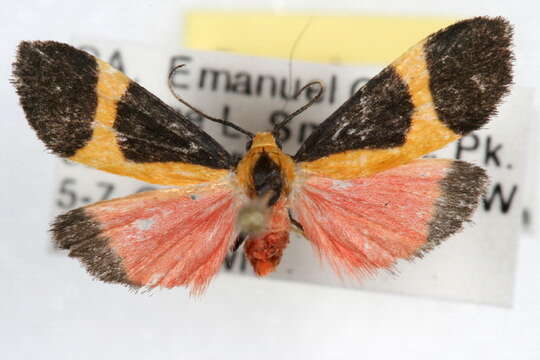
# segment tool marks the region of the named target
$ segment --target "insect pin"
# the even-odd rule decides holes
[[[249,140],[244,157],[237,163],[219,143],[177,112],[112,66],[72,46],[52,41],[23,42],[19,45],[12,78],[28,121],[49,150],[59,156],[109,172],[172,187],[88,205],[60,215],[52,226],[54,243],[84,264],[89,273],[101,280],[136,287],[166,287],[185,286],[200,294],[219,270],[228,252],[242,246],[256,274],[263,276],[275,270],[289,242],[289,231],[296,227],[337,272],[356,276],[374,273],[377,269],[391,269],[398,260],[419,258],[459,230],[472,215],[488,181],[484,170],[466,162],[444,159],[417,159],[483,126],[496,111],[496,107],[512,82],[512,28],[504,18],[477,17],[459,22],[425,38],[369,81],[313,131],[294,156],[284,153],[279,146],[279,129],[305,108],[303,107],[267,132],[253,134],[225,120],[210,118],[245,134]]]

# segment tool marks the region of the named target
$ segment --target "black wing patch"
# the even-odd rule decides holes
[[[490,19],[481,17],[457,23],[430,36],[427,40],[425,46],[425,54],[430,76],[430,88],[436,110],[442,122],[456,133],[464,135],[483,126],[496,111],[496,107],[502,96],[509,91],[509,85],[512,81],[512,65],[513,55],[511,51],[512,29],[509,23],[502,18]]]
[[[113,127],[118,133],[123,134],[118,140],[121,149],[126,159],[136,162],[186,162],[216,168],[226,169],[231,167],[232,161],[230,155],[212,138],[192,123],[135,82],[131,82],[127,90],[118,103],[117,110],[117,117]]]
[[[469,221],[477,207],[481,196],[485,194],[488,181],[488,177],[485,170],[474,165],[461,161],[453,161],[447,175],[440,181],[441,195],[436,202],[433,218],[430,222],[427,240],[426,244],[415,254],[421,256],[438,245],[444,240],[463,229],[463,223]]]
[[[92,126],[98,101],[98,97],[95,90],[98,82],[97,63],[95,58],[85,52],[77,50],[68,45],[54,42],[23,42],[18,46],[17,60],[14,64],[13,71],[13,81],[29,123],[46,146],[56,154],[63,157],[68,157],[72,156],[89,142],[92,136]]]
[[[411,117],[414,107],[407,86],[393,68],[389,66],[372,79],[314,130],[298,151],[294,158],[298,161],[311,161],[331,154],[349,150],[390,148],[402,145],[405,141],[407,132],[411,123]]]

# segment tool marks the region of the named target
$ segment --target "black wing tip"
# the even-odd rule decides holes
[[[486,16],[480,16],[463,20],[452,25],[440,31],[444,31],[454,26],[459,27],[460,25],[466,28],[470,31],[477,34],[482,37],[491,40],[495,52],[495,56],[501,59],[504,66],[503,72],[509,76],[509,81],[506,85],[513,85],[513,64],[515,60],[515,56],[513,51],[514,45],[514,28],[508,19],[501,16],[492,17]]]
[[[463,230],[463,226],[465,222],[469,222],[478,206],[481,198],[485,193],[488,182],[488,177],[484,169],[472,164],[461,161],[454,161],[447,174],[440,182],[441,195],[435,205],[435,209],[433,218],[429,225],[428,238],[426,244],[415,255],[420,257],[427,252],[431,250],[452,235]]]
[[[74,155],[76,151],[85,146],[92,136],[92,124],[97,104],[96,86],[97,82],[97,63],[94,57],[69,45],[53,41],[22,41],[17,48],[16,60],[13,64],[13,68],[11,81],[15,88],[29,124],[35,130],[38,137],[51,152],[63,157],[69,157]]]
[[[65,43],[52,40],[23,40],[18,44],[16,54],[16,61],[22,60],[29,55],[30,52],[40,52],[44,55],[53,55],[61,53],[70,52],[84,52],[80,50],[73,46]]]
[[[12,64],[12,75],[9,80],[14,86],[18,95],[21,97],[25,96],[25,89],[28,66],[29,60],[33,55],[32,53],[37,49],[42,41],[29,41],[25,40],[20,42],[16,50],[15,60]]]
[[[437,38],[449,38],[451,39],[459,36],[478,35],[478,37],[473,40],[485,40],[485,38],[491,38],[496,44],[502,48],[512,48],[514,34],[513,25],[505,18],[501,16],[494,17],[484,16],[478,16],[471,18],[461,20],[428,36],[427,41],[436,41]]]
[[[440,30],[442,31],[455,26],[471,26],[475,27],[479,25],[484,24],[490,27],[495,28],[501,28],[507,30],[512,30],[512,25],[508,20],[502,16],[493,16],[482,15],[460,20],[455,23],[448,26],[444,29]]]
[[[108,240],[102,233],[98,223],[95,221],[86,213],[84,208],[79,208],[58,216],[51,226],[50,230],[55,247],[59,249],[68,250],[70,257],[78,258],[84,266],[89,274],[102,281],[109,283],[119,283],[134,289],[140,287],[130,281],[122,265],[122,261],[113,251],[108,244]]]
[[[508,94],[513,83],[513,65],[515,58],[513,52],[513,28],[509,21],[502,17],[489,17],[481,16],[458,22],[429,36],[425,43],[426,60],[430,74],[430,88],[437,112],[442,122],[457,134],[465,135],[484,126],[497,112],[497,108],[504,96]]]
[[[71,46],[66,44],[50,40],[24,40],[18,43],[17,50],[17,60],[26,56],[29,51],[40,50],[44,50],[53,46]]]
[[[28,75],[28,68],[34,58],[43,58],[49,56],[53,57],[57,55],[69,56],[71,54],[85,53],[68,44],[50,40],[24,40],[19,43],[16,50],[15,60],[12,64],[12,74],[11,81],[16,87],[23,85]],[[91,56],[88,53],[87,56]]]

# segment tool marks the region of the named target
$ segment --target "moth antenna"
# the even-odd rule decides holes
[[[320,81],[316,80],[308,83],[298,90],[294,97],[295,99],[299,97],[303,91],[310,87],[314,85],[319,85],[319,92],[304,105],[292,113],[287,116],[284,120],[274,126],[273,133],[277,140],[279,134],[279,130],[289,122],[295,117],[306,110],[319,100],[322,95],[324,91],[324,84]]]
[[[292,80],[293,64],[292,59],[293,61],[294,54],[301,40],[311,24],[314,16],[309,16],[308,20],[296,38],[293,44],[289,54],[288,63],[288,86],[286,100],[285,104],[282,110],[285,109],[289,101],[288,95],[292,92]]]
[[[187,64],[181,64],[176,66],[169,72],[168,79],[168,86],[171,93],[177,100],[201,116],[207,119],[230,127],[246,135],[251,138],[255,136],[254,134],[244,129],[233,123],[223,119],[210,116],[193,106],[186,101],[181,98],[174,90],[172,82],[172,78],[178,69],[185,66]]]

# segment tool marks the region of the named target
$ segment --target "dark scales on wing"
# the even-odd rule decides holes
[[[108,239],[101,234],[101,230],[98,224],[89,216],[85,212],[84,208],[80,208],[68,212],[57,217],[51,228],[54,244],[61,249],[69,250],[69,256],[79,258],[90,274],[105,282],[120,283],[134,287],[139,287],[130,282],[124,269],[121,260],[113,251],[108,244]]]
[[[478,17],[454,24],[428,37],[424,49],[430,76],[430,88],[437,113],[441,121],[452,130],[459,134],[464,135],[483,126],[496,111],[496,106],[507,92],[512,81],[512,66],[513,56],[511,51],[512,39],[512,27],[504,18],[492,18]]]
[[[488,180],[485,170],[472,164],[461,161],[454,161],[447,174],[440,182],[441,195],[435,205],[434,215],[432,220],[430,221],[427,242],[416,254],[416,256],[421,256],[438,245],[444,240],[454,234],[462,230],[464,222],[469,221],[477,207],[480,199],[485,192]]]
[[[97,63],[94,57],[68,45],[51,41],[43,42],[39,41],[31,42],[24,41],[19,45],[16,60],[13,66],[13,82],[15,86],[28,121],[39,137],[49,149],[59,156],[70,157],[86,145],[92,136],[92,125],[97,104],[97,95],[95,91],[98,79],[97,68]]]
[[[260,197],[268,196],[268,206],[271,206],[275,204],[281,195],[284,183],[283,176],[281,171],[281,167],[270,158],[267,153],[263,152],[254,165],[252,171],[252,177],[254,189],[257,196]]]
[[[295,161],[312,161],[333,154],[349,150],[370,149],[381,149],[397,147],[405,143],[407,133],[411,124],[411,117],[414,107],[407,86],[393,68],[389,66],[367,83],[320,125],[313,132],[303,144],[294,157]]]
[[[119,133],[118,142],[126,159],[139,163],[150,162],[186,162],[221,169],[229,169],[232,164],[231,156],[212,138],[187,119],[133,81],[117,105],[117,117],[114,124],[114,129]]]

